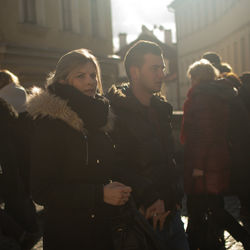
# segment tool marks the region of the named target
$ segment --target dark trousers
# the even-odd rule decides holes
[[[14,198],[6,199],[5,202],[5,212],[10,216],[26,231],[31,233],[35,233],[39,231],[36,213],[35,206],[31,199],[27,198],[16,197]]]
[[[239,197],[241,204],[240,218],[243,223],[244,227],[246,227],[246,228],[250,234],[250,199],[249,195],[240,195],[237,197]]]
[[[187,231],[190,245],[190,249],[199,249],[203,250],[216,249],[223,249],[224,245],[223,231],[226,230],[238,241],[245,242],[249,237],[248,232],[238,222],[233,216],[224,209],[224,201],[223,196],[215,195],[202,195],[200,196],[188,196],[187,201],[188,217],[189,215]]]

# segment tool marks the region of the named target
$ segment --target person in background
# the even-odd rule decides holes
[[[221,74],[221,77],[227,79],[229,83],[232,87],[237,89],[238,92],[241,89],[242,85],[241,80],[235,73],[229,72],[225,72]]]
[[[250,72],[246,72],[244,73],[240,76],[240,78],[242,83],[242,87],[241,88],[240,93],[239,93],[243,101],[243,102],[247,109],[249,113],[249,118],[250,116]]]
[[[247,185],[246,186],[239,195],[239,196],[241,203],[241,219],[243,222],[244,226],[246,226],[249,232],[250,230],[250,204],[249,193],[250,187],[249,183],[250,173],[250,161],[248,158],[246,171],[243,172],[243,175],[245,175],[245,181]],[[244,72],[240,77],[242,84],[241,88],[239,90],[239,96],[241,99],[247,111],[247,114],[250,121],[250,72]],[[247,154],[248,156],[249,154],[249,150]]]
[[[187,231],[191,249],[221,249],[224,245],[223,233],[221,236],[221,230],[227,230],[237,241],[241,241],[246,249],[249,249],[250,239],[250,235],[224,208],[224,202],[223,195],[229,191],[230,185],[230,176],[231,158],[228,141],[228,136],[230,115],[229,100],[234,98],[235,94],[235,90],[226,79],[217,80],[219,72],[208,60],[202,59],[190,65],[187,74],[191,81],[192,85],[187,95],[187,98],[184,104],[184,113],[181,134],[181,141],[184,145],[184,170],[185,174],[184,181],[185,190],[187,194],[188,224]]]
[[[7,238],[9,243],[12,239],[13,244],[17,244],[22,249],[30,249],[40,237],[36,217],[35,207],[30,197],[30,193],[27,191],[21,167],[22,161],[22,157],[19,152],[20,150],[18,141],[19,133],[18,115],[12,106],[0,98],[0,115],[1,119],[0,128],[0,136],[1,140],[0,149],[0,200],[4,205],[2,209],[0,209],[0,249],[5,249],[2,244],[7,244]]]
[[[203,54],[202,58],[207,60],[218,70],[220,74],[233,72],[232,68],[228,63],[222,62],[221,63],[221,58],[217,53],[213,52],[207,52]]]
[[[26,91],[20,84],[18,77],[8,70],[7,69],[3,69],[1,70],[0,71],[0,98],[4,99],[5,101],[13,106],[18,113],[21,113],[25,111],[25,106],[27,99],[27,95]]]
[[[109,133],[113,130],[113,117],[108,100],[102,96],[102,88],[100,70],[97,60],[93,54],[87,49],[80,49],[71,51],[60,58],[53,73],[48,78],[46,90],[42,90],[31,97],[27,105],[27,111],[35,120],[34,131],[31,140],[31,189],[34,200],[45,207],[45,227],[43,241],[45,249],[61,250],[66,249],[81,249],[112,250],[113,246],[110,222],[110,218],[115,215],[119,207],[127,203],[131,192],[131,188],[113,179],[114,168],[118,167],[115,161],[115,147],[110,139]]]

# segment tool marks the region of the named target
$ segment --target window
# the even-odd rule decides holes
[[[227,61],[231,61],[231,52],[230,45],[227,45]]]
[[[23,17],[23,22],[28,23],[36,24],[37,23],[36,12],[36,1],[34,0],[22,0]]]
[[[217,9],[216,0],[212,0],[212,9],[211,9],[213,16],[213,21],[217,19]]]
[[[62,0],[62,20],[63,30],[70,30],[68,31],[72,30],[72,18],[71,1],[69,0]]]
[[[250,33],[248,33],[248,68],[250,68]]]
[[[33,24],[43,26],[45,26],[45,15],[44,0],[19,0],[19,19],[21,23]]]
[[[241,39],[241,55],[242,67],[242,71],[245,71],[246,69],[246,58],[245,54],[246,48],[245,43],[245,39],[243,36]]]
[[[235,72],[238,73],[239,73],[238,70],[238,46],[237,42],[234,42],[233,48],[234,50],[234,64]]]
[[[98,5],[97,0],[91,0],[91,17],[92,33],[93,37],[98,37],[100,33],[99,26],[99,20],[98,9]]]

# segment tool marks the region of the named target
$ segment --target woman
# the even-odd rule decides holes
[[[110,140],[108,133],[112,128],[112,116],[107,99],[101,96],[102,88],[100,77],[100,70],[96,58],[87,49],[78,49],[70,52],[61,57],[57,64],[56,69],[49,79],[47,89],[38,93],[32,97],[27,106],[27,110],[35,119],[35,129],[31,144],[31,162],[32,166],[31,177],[31,183],[34,200],[38,203],[44,205],[46,210],[44,241],[44,249],[112,249],[111,233],[109,224],[111,215],[117,212],[117,207],[125,204],[129,199],[131,188],[117,182],[112,182],[112,169],[116,167],[114,163],[114,146]]]
[[[188,76],[191,80],[192,86],[189,91],[184,106],[184,115],[181,134],[181,140],[184,145],[185,155],[184,167],[185,177],[184,182],[187,195],[187,207],[189,216],[187,232],[190,244],[190,249],[221,249],[224,243],[223,232],[226,229],[237,241],[241,241],[247,250],[250,242],[249,234],[224,208],[224,204],[223,195],[228,192],[231,160],[228,143],[229,119],[230,114],[229,101],[235,95],[233,87],[224,79],[216,80],[219,74],[215,68],[207,60],[203,59],[191,65],[188,70]],[[220,236],[220,231],[222,231],[221,239]]]

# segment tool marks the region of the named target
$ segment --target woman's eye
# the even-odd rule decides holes
[[[78,75],[78,78],[83,79],[85,76],[85,74],[82,74]]]
[[[96,79],[96,73],[93,73],[90,75],[92,79]]]

